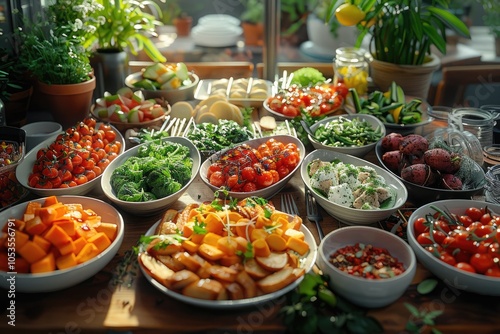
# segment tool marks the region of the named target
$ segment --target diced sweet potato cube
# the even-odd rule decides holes
[[[192,254],[197,252],[199,245],[190,240],[184,240],[182,243],[182,247],[188,252]]]
[[[41,208],[42,206],[43,205],[39,202],[29,202],[26,207],[24,213],[27,214],[35,214],[37,209]]]
[[[209,233],[206,233],[203,239],[203,243],[206,244],[208,244],[217,247],[218,240],[221,238],[221,235],[211,232],[207,232]]]
[[[103,252],[105,249],[111,245],[111,241],[110,240],[105,233],[101,232],[98,232],[87,240],[87,242],[90,242],[95,244],[99,251],[99,252]]]
[[[85,262],[93,258],[99,254],[99,251],[96,245],[92,243],[87,243],[78,254],[76,258],[78,264]]]
[[[43,258],[47,253],[37,244],[30,240],[28,240],[24,245],[17,250],[18,254],[31,264]]]
[[[72,240],[70,236],[60,227],[56,225],[52,225],[49,230],[45,233],[44,237],[49,241],[56,247],[58,248],[68,243],[68,242]]]
[[[61,219],[63,220],[59,220],[53,221],[53,225],[56,225],[60,227],[65,231],[68,236],[73,237],[76,233],[75,223],[73,220],[67,219]]]
[[[226,255],[222,257],[219,261],[220,264],[224,266],[229,267],[238,264],[242,263],[242,257],[239,256],[234,254],[235,255]]]
[[[20,273],[29,273],[30,271],[30,266],[29,262],[25,259],[21,257],[17,257],[15,261],[15,272]]]
[[[20,231],[19,230],[15,230],[15,236],[14,234],[16,250],[21,248],[30,238],[28,234]],[[8,239],[6,239],[4,243],[4,246],[7,247]]]
[[[234,255],[238,249],[238,243],[234,237],[226,236],[225,237],[221,237],[217,242],[217,247],[227,255]]]
[[[68,253],[70,254],[63,255],[56,258],[56,267],[60,270],[69,268],[78,265],[75,253]]]
[[[9,222],[3,226],[2,231],[3,232],[7,233],[9,227],[13,228],[16,230],[23,231],[25,227],[25,222],[24,220],[16,219],[8,219]]]
[[[290,237],[287,241],[287,247],[295,251],[301,255],[305,255],[309,250],[309,245],[304,241],[300,239],[292,237]]]
[[[50,242],[43,237],[39,235],[35,235],[34,237],[33,235],[32,241],[39,245],[45,252],[49,252],[51,246],[52,246]]]
[[[221,218],[215,213],[207,213],[209,214],[205,217],[206,231],[214,233],[219,235],[223,232],[224,224]]]
[[[256,228],[253,226],[254,225],[250,223],[246,225],[242,224],[243,223],[247,220],[243,219],[238,222],[239,223],[242,225],[237,225],[235,228],[236,233],[237,235],[246,239],[250,237],[252,235],[252,231]]]
[[[190,236],[190,240],[197,244],[201,244],[202,243],[205,236],[205,234],[200,234],[194,233]]]
[[[31,235],[40,235],[48,229],[48,225],[43,222],[40,216],[35,215],[31,220],[26,221],[25,226],[25,232]]]
[[[78,254],[87,242],[87,241],[84,237],[80,237],[76,239],[73,242],[75,246],[75,254]]]
[[[268,244],[267,243],[263,237],[252,242],[252,244],[254,251],[254,255],[257,257],[266,257],[270,255],[271,251]]]
[[[44,206],[46,207],[49,206],[59,203],[59,202],[56,196],[49,196],[45,198],[43,205]]]
[[[222,258],[225,254],[215,246],[205,243],[204,243],[199,246],[198,250],[198,254],[207,260],[214,261],[216,261]]]
[[[86,239],[90,238],[93,235],[97,233],[96,229],[93,227],[85,223],[78,223],[76,226],[76,231],[75,229],[76,235],[78,235],[79,237],[83,237]]]
[[[112,241],[116,238],[117,232],[117,225],[113,223],[110,223],[102,222],[94,227],[97,232],[102,232],[106,234],[110,241]]]
[[[40,260],[31,264],[30,271],[33,273],[41,273],[54,271],[56,268],[55,262],[55,258],[53,253],[49,253]]]
[[[266,237],[266,242],[269,246],[270,249],[276,251],[280,252],[285,250],[287,247],[287,242],[284,238],[277,234],[272,233],[267,236]]]
[[[74,244],[73,240],[70,239],[68,243],[61,245],[58,247],[57,247],[61,255],[66,255],[70,253],[75,253],[75,250],[76,248]]]
[[[268,234],[264,229],[260,228],[257,228],[253,229],[250,235],[250,239],[252,242],[258,239],[265,239]]]
[[[54,221],[58,219],[64,215],[67,211],[67,207],[62,203],[56,203],[49,206],[37,209],[36,213],[42,220],[45,224],[49,225]]]

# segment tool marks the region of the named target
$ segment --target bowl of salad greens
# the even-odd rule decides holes
[[[309,140],[315,149],[327,149],[351,155],[358,157],[362,157],[374,149],[376,144],[386,133],[386,129],[383,123],[379,119],[374,116],[365,114],[347,115],[344,114],[325,118],[315,123],[310,127],[313,135],[308,135]]]
[[[182,137],[167,137],[160,140],[146,142],[131,148],[113,160],[102,175],[101,184],[104,193],[108,199],[125,211],[135,215],[152,215],[163,211],[180,198],[198,174],[201,162],[200,154],[197,148],[189,139]]]

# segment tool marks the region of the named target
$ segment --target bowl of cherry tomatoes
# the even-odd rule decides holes
[[[263,103],[263,107],[267,112],[278,120],[292,119],[298,116],[301,116],[303,112],[313,117],[315,117],[332,114],[341,109],[348,92],[346,86],[342,83],[336,85],[329,83],[325,83],[310,87],[305,87],[298,85],[292,85],[285,89],[281,89],[275,94],[267,98]]]
[[[116,128],[109,124],[98,122],[93,118],[88,118],[74,126],[67,129],[61,134],[55,135],[34,147],[25,157],[16,170],[16,176],[21,185],[31,192],[40,196],[63,195],[85,195],[100,183],[100,178],[103,172],[114,159],[125,150],[125,139]]]
[[[228,195],[234,198],[245,198],[254,196],[265,198],[270,198],[281,190],[299,168],[305,155],[305,148],[303,144],[298,138],[288,135],[274,135],[276,136],[253,139],[216,153],[203,162],[200,168],[200,177],[205,184],[215,191],[223,189],[228,190]]]
[[[432,202],[421,207],[413,212],[408,221],[408,241],[419,261],[435,275],[449,285],[457,289],[484,295],[500,296],[500,205],[475,200],[461,199],[452,199]]]

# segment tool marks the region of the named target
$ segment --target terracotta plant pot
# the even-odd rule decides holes
[[[438,57],[434,55],[431,55],[430,59],[422,65],[400,65],[381,61],[374,59],[370,64],[370,72],[373,82],[377,89],[383,91],[387,91],[393,81],[394,81],[403,88],[405,95],[427,99],[428,94],[432,78],[432,74],[440,67],[440,61]]]
[[[188,17],[183,17],[175,18],[173,22],[176,28],[177,36],[183,37],[188,36],[190,35],[192,24],[192,17],[186,16]]]
[[[264,28],[262,23],[255,24],[253,23],[246,22],[242,22],[241,27],[242,25],[244,39],[246,45],[255,46],[262,46],[263,44],[263,38]]]
[[[38,87],[44,101],[45,101],[47,108],[51,113],[55,121],[61,124],[65,128],[72,126],[89,116],[93,93],[96,86],[96,80],[93,75],[92,78],[85,82],[77,84],[59,85],[50,85],[42,82],[38,82]]]
[[[7,125],[11,126],[20,127],[26,124],[27,120],[27,111],[28,111],[33,91],[33,87],[30,85],[26,85],[23,90],[12,92],[8,100],[4,101],[5,108],[6,114],[6,119]]]

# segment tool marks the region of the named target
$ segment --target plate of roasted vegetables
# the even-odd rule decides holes
[[[286,214],[275,209],[271,202],[259,197],[251,197],[237,201],[229,199],[216,199],[211,202],[189,204],[180,211],[171,209],[166,211],[158,222],[152,226],[140,240],[138,259],[142,271],[148,281],[161,292],[182,302],[196,306],[220,309],[254,306],[260,303],[274,301],[296,287],[315,263],[317,252],[315,241],[310,231],[304,226],[300,217]]]
[[[350,93],[345,104],[345,110],[350,114],[370,114],[380,119],[386,128],[387,132],[396,132],[406,134],[414,132],[416,128],[432,122],[433,118],[428,116],[432,110],[430,105],[423,98],[410,96],[405,95],[402,87],[393,82],[386,92],[376,90],[363,97],[358,95],[357,90],[349,89]]]

